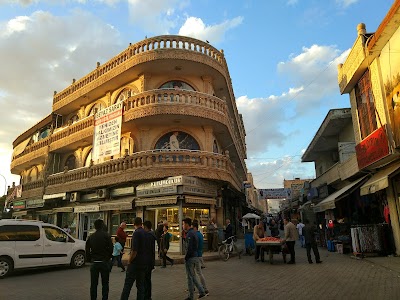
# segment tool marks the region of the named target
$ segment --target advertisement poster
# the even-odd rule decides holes
[[[384,85],[386,101],[388,109],[390,121],[393,133],[394,140],[396,147],[400,147],[400,52],[396,50],[400,42],[400,29],[397,30],[381,51],[380,62],[382,73],[382,77]]]
[[[102,158],[119,154],[120,152],[121,130],[122,122],[123,106],[123,102],[119,102],[115,104],[102,110],[95,114],[94,121],[93,157],[92,159],[95,161]]]

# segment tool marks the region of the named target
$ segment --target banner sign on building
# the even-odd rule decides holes
[[[109,156],[120,154],[121,127],[122,123],[123,106],[123,102],[119,102],[102,110],[95,114],[94,121],[94,129],[93,148],[92,159],[95,160]]]
[[[358,165],[360,170],[389,155],[389,148],[388,141],[384,125],[371,134],[357,145],[356,146],[356,153]]]
[[[290,198],[291,193],[290,189],[286,188],[276,188],[274,189],[259,189],[259,192],[261,199],[286,199]]]
[[[45,200],[43,199],[35,199],[33,200],[26,200],[26,208],[39,208],[44,206]]]

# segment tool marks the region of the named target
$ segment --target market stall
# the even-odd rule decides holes
[[[280,238],[270,237],[266,237],[258,240],[257,239],[256,245],[262,247],[264,251],[268,254],[270,264],[273,264],[273,255],[276,254],[282,253],[282,255],[284,263],[286,263],[286,252],[284,249],[284,243]]]

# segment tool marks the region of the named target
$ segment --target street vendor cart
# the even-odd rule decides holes
[[[268,255],[270,264],[273,264],[273,255],[276,254],[282,253],[282,255],[284,263],[286,263],[286,254],[284,242],[280,238],[270,237],[260,239],[256,241],[256,246],[261,246]]]

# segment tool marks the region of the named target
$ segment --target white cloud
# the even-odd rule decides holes
[[[287,3],[288,6],[293,6],[298,3],[298,0],[288,0]]]
[[[206,26],[201,18],[193,17],[188,17],[185,22],[183,26],[179,29],[179,35],[190,36],[202,40],[209,40],[212,44],[217,43],[223,40],[226,32],[227,31],[240,25],[243,21],[243,17],[239,16],[237,17],[223,22],[219,24]]]
[[[188,0],[154,0],[150,1],[136,0],[128,0],[131,22],[152,34],[168,34],[172,29],[176,27],[179,16],[176,15],[176,11],[180,11],[189,4]]]
[[[340,6],[344,8],[346,8],[353,4],[357,3],[360,0],[336,0],[336,3]]]
[[[72,77],[78,79],[94,69],[97,61],[104,62],[112,57],[123,48],[120,44],[119,32],[89,13],[75,11],[70,15],[63,17],[57,17],[48,12],[37,11],[28,16],[19,16],[0,24],[0,57],[2,57],[2,68],[0,68],[0,103],[3,112],[10,112],[1,115],[0,124],[0,149],[7,149],[0,156],[0,172],[9,174],[12,145],[13,140],[20,134],[51,112],[53,90],[60,91],[68,86],[72,81]]]

